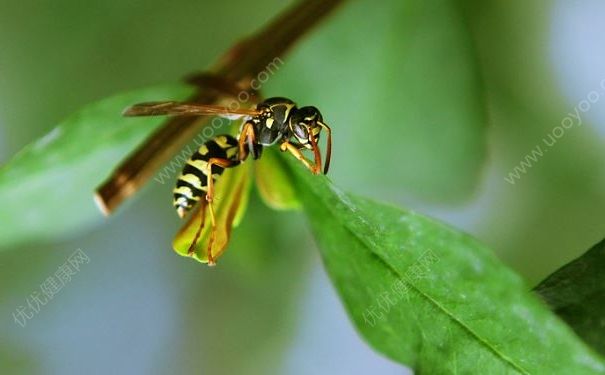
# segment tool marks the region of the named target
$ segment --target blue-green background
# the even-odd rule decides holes
[[[281,95],[320,107],[336,136],[331,179],[344,189],[430,214],[473,234],[495,250],[502,260],[527,278],[528,288],[602,238],[605,233],[605,168],[603,146],[605,135],[605,91],[598,86],[605,77],[605,7],[600,1],[427,1],[357,1],[352,1],[302,41],[264,88],[267,95]],[[235,232],[232,245],[214,270],[173,254],[169,244],[180,223],[170,205],[171,184],[150,183],[137,198],[104,224],[49,243],[35,239],[0,253],[0,372],[9,374],[150,373],[267,374],[401,373],[407,371],[372,352],[356,335],[323,271],[311,235],[301,214],[272,212],[254,197],[242,226]],[[270,0],[218,2],[210,1],[28,1],[20,3],[0,0],[0,161],[4,161],[86,103],[129,89],[179,80],[184,74],[207,67],[230,45],[267,22],[292,2]],[[12,312],[79,247],[92,259],[23,329],[13,322]],[[573,128],[513,186],[503,179],[593,89],[603,96],[583,116],[583,125]],[[452,123],[438,121],[451,112]]]

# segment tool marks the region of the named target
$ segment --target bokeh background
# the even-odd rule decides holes
[[[605,76],[605,4],[598,0],[519,1],[383,1],[356,0],[345,5],[299,44],[264,88],[265,95],[282,95],[319,107],[336,132],[332,180],[342,188],[437,217],[476,236],[492,248],[503,261],[525,277],[529,287],[603,238],[605,203],[605,88],[598,87]],[[170,185],[153,182],[114,217],[86,230],[75,229],[71,236],[43,242],[36,239],[0,251],[0,374],[161,374],[165,373],[242,374],[400,374],[408,371],[373,352],[356,334],[322,268],[313,240],[301,213],[272,212],[255,197],[227,253],[214,270],[178,256],[170,250],[171,239],[180,224],[171,208]],[[130,89],[179,80],[184,74],[207,67],[232,43],[263,25],[293,1],[158,1],[112,0],[89,2],[70,0],[12,2],[0,0],[0,162],[6,161],[28,143],[46,134],[62,119],[88,102]],[[91,260],[24,328],[13,322],[12,312],[78,248]],[[583,125],[573,127],[514,184],[505,182],[509,172],[595,89],[601,97],[582,115]]]

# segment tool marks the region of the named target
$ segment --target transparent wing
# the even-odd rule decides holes
[[[159,101],[157,102],[148,102],[136,104],[126,109],[123,113],[124,116],[159,116],[163,115],[176,116],[197,116],[212,115],[230,118],[236,118],[248,116],[255,116],[261,113],[255,109],[240,108],[238,109],[231,109],[226,107],[187,102],[165,101]]]

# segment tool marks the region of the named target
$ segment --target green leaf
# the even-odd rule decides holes
[[[64,121],[45,136],[24,149],[0,169],[0,200],[3,205],[0,215],[0,249],[20,243],[53,238],[76,232],[101,220],[102,216],[93,201],[94,190],[110,172],[118,162],[162,122],[163,118],[125,118],[120,115],[124,108],[136,102],[167,99],[184,99],[193,92],[190,87],[181,84],[154,87],[130,92],[105,99],[85,107]]]
[[[348,3],[318,32],[302,43],[263,89],[272,95],[289,95],[301,105],[315,105],[321,110],[325,120],[334,129],[334,153],[331,173],[344,187],[365,195],[378,194],[390,201],[402,200],[402,191],[424,199],[440,202],[451,202],[469,197],[479,180],[486,155],[486,112],[485,99],[472,38],[456,2],[439,0],[382,1],[378,7],[374,1],[363,0]]]
[[[324,176],[313,176],[296,163],[293,168],[299,191],[319,244],[326,268],[357,328],[374,349],[422,373],[513,373],[604,373],[605,367],[602,360],[575,336],[573,332],[528,291],[520,277],[502,265],[488,249],[469,236],[423,216],[344,193],[332,186]]]
[[[255,182],[260,195],[265,203],[270,207],[277,210],[296,210],[301,208],[301,204],[297,197],[295,189],[290,176],[280,160],[276,150],[269,148],[263,151],[263,156],[255,162]]]
[[[605,239],[594,246],[583,255],[553,273],[538,285],[535,290],[559,316],[571,326],[577,334],[600,353],[605,355],[605,272]]]
[[[163,361],[166,367],[159,369],[158,373],[174,373],[174,363],[179,363],[180,373],[195,374],[201,371],[206,374],[279,374],[297,333],[298,320],[307,310],[303,305],[312,258],[308,248],[307,234],[299,228],[304,225],[302,214],[295,217],[289,213],[272,211],[252,194],[246,217],[234,233],[227,252],[218,261],[218,265],[212,269],[201,269],[198,264],[184,264],[176,275],[179,284],[185,288],[181,293],[188,294],[187,303],[175,323],[175,332],[184,332],[176,341],[178,356],[170,361]],[[279,228],[279,230],[267,230],[267,228]]]

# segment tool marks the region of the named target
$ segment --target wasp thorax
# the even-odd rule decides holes
[[[257,108],[262,111],[262,114],[252,120],[255,124],[255,132],[258,143],[265,146],[272,145],[281,139],[287,126],[287,121],[292,112],[296,107],[295,103],[289,99],[278,97],[273,98],[269,98],[258,105]]]

